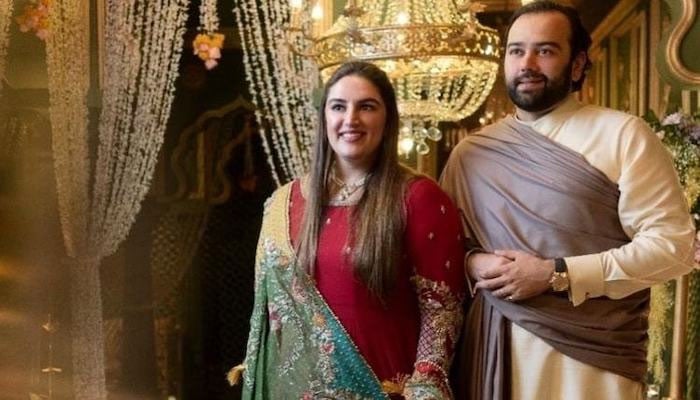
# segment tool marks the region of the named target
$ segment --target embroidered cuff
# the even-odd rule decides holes
[[[605,285],[603,267],[599,253],[579,256],[567,257],[565,259],[568,269],[568,274],[570,282],[570,298],[574,306],[579,305],[589,298],[598,297],[604,295]]]
[[[411,377],[406,383],[403,394],[407,400],[427,399],[428,400],[448,400],[453,398],[449,385],[447,372],[439,365],[433,362],[425,360],[416,361],[414,372]]]

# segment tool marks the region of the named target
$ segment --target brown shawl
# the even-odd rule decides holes
[[[620,225],[617,209],[619,188],[579,154],[541,135],[528,126],[509,117],[466,138],[453,152],[443,174],[442,184],[465,214],[470,236],[487,250],[504,249],[522,250],[546,259],[597,253],[624,245],[630,241]],[[548,292],[525,301],[512,303],[495,298],[487,291],[479,291],[466,317],[461,347],[455,359],[454,378],[456,399],[505,399],[510,397],[509,339],[507,325],[509,321],[517,324],[545,341],[563,354],[580,361],[638,381],[643,381],[646,367],[647,318],[649,291],[645,290],[619,300],[613,300],[606,297],[592,298],[575,308],[565,295]]]

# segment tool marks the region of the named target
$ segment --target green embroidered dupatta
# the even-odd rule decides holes
[[[349,336],[319,293],[310,277],[295,268],[295,256],[289,235],[289,198],[292,184],[287,184],[275,192],[266,205],[263,224],[258,245],[256,261],[255,298],[247,349],[243,386],[243,399],[388,399],[376,376],[361,355]]]

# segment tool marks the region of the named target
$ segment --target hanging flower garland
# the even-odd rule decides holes
[[[8,35],[12,12],[13,10],[13,0],[0,0],[0,91],[2,88],[5,75],[5,70],[7,49],[9,40],[9,35]]]
[[[52,0],[33,0],[28,4],[24,6],[23,13],[16,17],[16,22],[18,23],[20,31],[26,33],[31,31],[40,39],[45,41],[49,33],[49,8]]]
[[[284,28],[289,25],[291,18],[290,2],[286,0],[236,0],[234,4],[234,13],[241,38],[246,79],[253,102],[257,107],[256,116],[272,176],[278,185],[285,183],[305,172],[309,162],[311,144],[316,125],[316,112],[313,100],[313,92],[319,84],[318,67],[311,59],[293,53],[285,40],[280,39],[286,37]]]
[[[200,7],[200,30],[204,33],[200,33],[194,38],[193,45],[194,54],[198,56],[204,63],[207,70],[210,70],[216,67],[221,56],[225,35],[217,32],[219,28],[219,21],[217,15],[216,4],[216,0],[202,0]]]
[[[106,400],[101,301],[99,293],[99,276],[98,263],[86,249],[89,235],[88,226],[90,167],[88,137],[88,110],[86,101],[90,78],[89,59],[89,16],[82,0],[55,0],[49,13],[51,34],[46,36],[46,44],[51,138],[59,213],[64,244],[68,257],[64,262],[68,268],[71,284],[71,330],[73,374],[72,378],[75,400]]]
[[[696,231],[694,258],[696,270],[691,273],[689,286],[686,364],[686,398],[697,398],[700,393],[700,385],[697,374],[700,362],[697,357],[700,350],[700,277],[700,218],[700,114],[690,115],[679,111],[666,116],[660,121],[652,112],[644,117],[671,153],[679,179],[684,189],[684,193],[694,219]],[[673,301],[674,285],[672,281],[652,288],[652,300],[650,318],[648,357],[653,383],[663,386],[666,380],[667,372],[663,357],[667,352],[667,344],[672,330],[674,299]]]
[[[86,100],[91,73],[89,55],[90,20],[84,0],[52,0],[50,19],[51,34],[47,36],[47,63],[53,154],[61,228],[71,273],[71,328],[74,399],[79,400],[103,400],[107,398],[104,363],[104,339],[99,267],[101,259],[113,253],[128,234],[149,188],[171,109],[183,40],[189,0],[105,0],[104,78],[96,160],[91,159],[88,141],[88,109]]]

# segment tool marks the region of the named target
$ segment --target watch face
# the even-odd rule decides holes
[[[551,286],[553,290],[558,292],[568,290],[569,286],[569,282],[568,277],[566,273],[555,273],[552,278]]]

